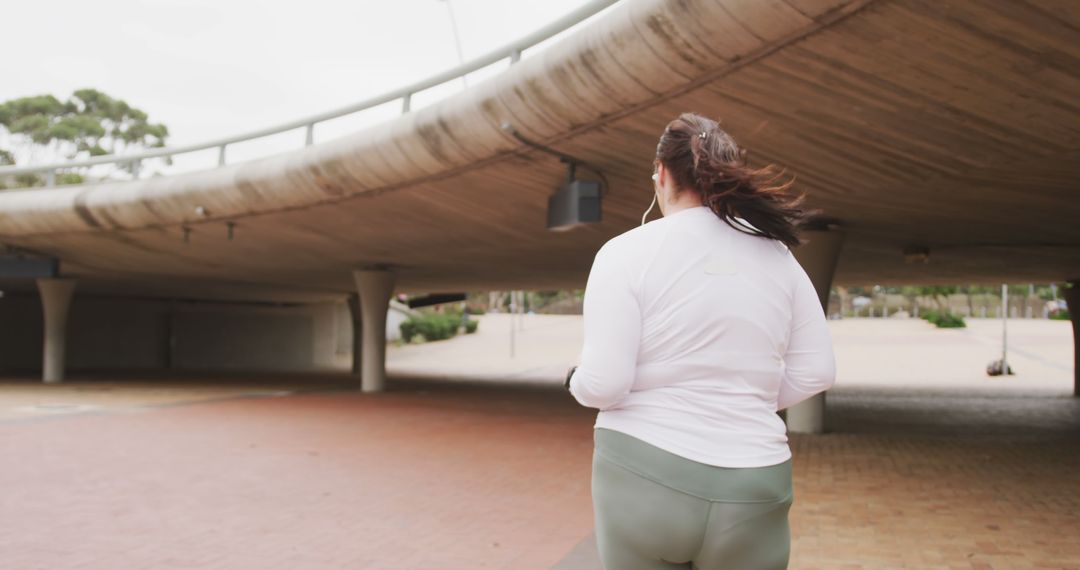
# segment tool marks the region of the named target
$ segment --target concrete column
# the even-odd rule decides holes
[[[48,383],[57,383],[63,380],[64,375],[66,344],[66,325],[70,304],[76,283],[75,279],[47,278],[38,278],[37,283],[42,303],[44,316],[43,382]]]
[[[837,230],[807,230],[802,233],[804,244],[792,250],[795,257],[807,273],[817,292],[824,311],[827,316],[829,295],[833,277],[844,239],[844,232]],[[789,432],[798,433],[825,433],[825,393],[821,393],[786,410],[786,420]]]
[[[1073,329],[1074,351],[1074,397],[1080,397],[1080,280],[1070,281],[1071,286],[1063,290],[1063,295],[1067,303]]]
[[[386,323],[390,300],[393,294],[394,274],[386,269],[364,269],[353,272],[359,296],[361,312],[361,392],[380,392],[385,389],[386,379],[385,365]]]
[[[351,370],[352,374],[360,376],[361,372],[362,332],[361,321],[362,323],[359,296],[355,293],[349,295],[348,299],[349,315],[350,313],[352,336],[352,357]]]

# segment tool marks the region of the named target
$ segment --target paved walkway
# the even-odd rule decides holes
[[[473,383],[411,379],[399,373],[387,394],[365,395],[341,387],[344,375],[228,377],[190,381],[86,379],[55,387],[15,380],[0,385],[0,567],[23,569],[209,568],[232,569],[451,569],[480,568],[596,570],[589,490],[592,412],[579,406],[541,374],[529,382]],[[969,364],[935,359],[909,360],[905,370],[919,380],[899,388],[849,381],[829,394],[830,435],[793,437],[796,500],[792,512],[794,569],[1080,569],[1080,400],[1067,396],[1059,380],[1031,377],[1035,363],[1054,370],[1057,333],[1050,328],[1039,347],[1028,347],[1030,362],[1016,364],[1022,374],[996,383],[975,376],[934,383],[924,378],[969,369]],[[872,356],[844,354],[845,346],[883,346],[895,359],[915,347],[949,338],[968,359],[982,358],[975,330],[947,337],[923,329],[883,341],[865,329],[836,339],[849,374]],[[448,344],[401,348],[447,350]]]
[[[588,481],[591,413],[570,403],[561,390],[400,382],[386,394],[365,395],[345,390],[277,397],[235,397],[156,408],[139,405],[140,413],[121,413],[121,408],[90,414],[13,418],[0,422],[0,456],[6,458],[0,473],[0,567],[17,569],[124,568],[320,569],[325,568],[422,569],[428,568],[550,568],[591,531]]]
[[[126,374],[116,375],[76,375],[73,381],[44,385],[36,378],[0,379],[0,420],[19,419],[43,420],[61,416],[112,413],[137,413],[166,407],[239,398],[280,397],[301,392],[351,386],[354,382],[351,378],[337,374],[261,374],[257,376],[234,374],[202,375]]]
[[[1067,321],[1009,320],[1009,361],[1017,375],[991,378],[984,373],[987,363],[1001,357],[1001,321],[992,319],[967,319],[967,329],[938,329],[919,319],[860,319],[829,321],[837,353],[839,387],[900,386],[926,388],[964,388],[1050,394],[1072,393],[1072,325]],[[401,374],[434,378],[466,378],[513,382],[558,383],[570,365],[577,362],[582,344],[581,316],[526,315],[514,334],[514,353],[511,357],[510,315],[502,314],[481,315],[477,333],[435,343],[389,347],[388,369]]]

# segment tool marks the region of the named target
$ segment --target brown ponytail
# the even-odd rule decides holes
[[[805,196],[789,193],[793,180],[777,183],[783,174],[770,165],[759,169],[749,168],[744,162],[744,155],[730,135],[721,129],[716,121],[691,113],[684,113],[667,125],[657,147],[656,162],[662,163],[671,174],[679,191],[690,190],[700,195],[703,203],[727,224],[738,231],[777,240],[792,248],[799,244],[798,227],[810,214],[801,206]],[[736,217],[746,220],[752,227],[740,223]]]

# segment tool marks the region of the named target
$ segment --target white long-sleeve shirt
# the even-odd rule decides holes
[[[779,464],[791,457],[784,423],[776,413],[832,386],[835,375],[835,358],[822,307],[810,279],[785,245],[777,241],[742,233],[725,224],[706,206],[684,209],[611,238],[596,254],[584,294],[584,342],[579,364],[571,379],[570,391],[582,405],[600,409],[595,426],[622,432],[694,461],[725,467],[755,467]]]

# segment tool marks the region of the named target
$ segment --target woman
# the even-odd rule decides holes
[[[792,502],[791,459],[784,422],[776,413],[832,386],[835,374],[834,356],[824,314],[813,284],[787,248],[798,245],[797,226],[807,215],[786,185],[773,186],[770,171],[748,169],[736,144],[713,120],[685,113],[668,125],[658,143],[653,181],[663,217],[611,239],[596,254],[584,296],[584,344],[579,365],[570,370],[566,385],[580,404],[600,409],[595,425],[592,488],[598,550],[606,568],[613,570],[692,568],[696,569],[766,570],[787,568],[790,544],[787,514]]]

